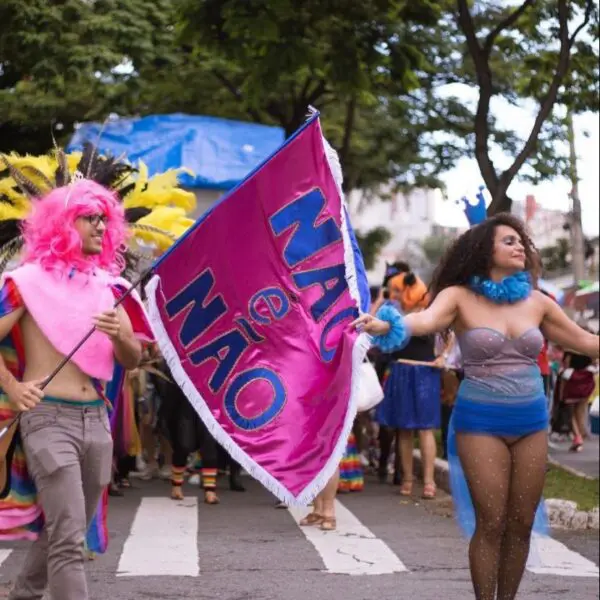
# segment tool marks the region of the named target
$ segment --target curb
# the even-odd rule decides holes
[[[577,530],[600,530],[599,520],[600,514],[598,506],[590,511],[579,511],[576,502],[559,499],[545,499],[545,505],[550,526],[554,528]],[[451,493],[450,489],[449,466],[446,460],[436,458],[434,468],[436,485],[446,492]],[[413,456],[416,476],[422,476],[422,463],[421,454],[418,449],[413,449]],[[587,479],[595,479],[582,474],[574,469],[566,468],[549,458],[549,463],[561,468],[577,476],[582,476]]]
[[[575,476],[585,479],[590,480],[594,480],[595,478],[588,475],[571,467],[562,464],[550,456],[548,456],[547,462],[553,466],[561,469]]]

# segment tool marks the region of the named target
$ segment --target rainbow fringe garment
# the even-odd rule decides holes
[[[26,458],[17,432],[16,443],[11,466],[11,489],[7,497],[0,501],[0,540],[36,540],[43,527],[44,521],[42,508],[37,502],[37,490],[27,468]],[[24,371],[24,355],[20,327],[16,325],[8,336],[0,341],[0,353],[7,368],[15,378],[21,379]],[[108,497],[105,491],[87,533],[86,546],[91,552],[102,553],[106,551],[108,543],[107,517]],[[6,316],[22,306],[22,299],[12,279],[6,278],[0,290],[0,317]],[[16,415],[5,393],[0,389],[0,419],[7,420]],[[118,388],[115,384],[113,393],[118,393]]]
[[[364,483],[363,469],[359,452],[357,446],[356,439],[354,434],[350,434],[345,454],[340,464],[340,478],[338,486],[338,491],[343,492],[350,492],[363,491]]]

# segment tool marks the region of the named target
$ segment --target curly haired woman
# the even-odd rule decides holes
[[[463,357],[465,378],[461,384],[452,419],[449,443],[452,489],[459,521],[471,539],[469,553],[471,575],[477,600],[511,600],[515,598],[528,557],[533,526],[543,524],[540,508],[546,468],[548,418],[547,405],[537,362],[544,338],[594,358],[599,356],[598,338],[580,328],[566,316],[557,304],[534,288],[539,264],[538,254],[521,221],[507,214],[500,214],[474,227],[457,239],[439,265],[432,284],[432,302],[429,309],[403,317],[391,308],[381,309],[378,318],[364,314],[353,325],[373,335],[376,344],[389,344],[395,339],[398,346],[404,345],[411,334],[420,336],[452,329],[457,333]]]

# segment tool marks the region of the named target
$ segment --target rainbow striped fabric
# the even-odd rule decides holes
[[[18,438],[12,462],[11,475],[11,490],[8,496],[0,502],[0,539],[10,540],[21,539],[35,539],[43,526],[43,517],[41,509],[37,503],[37,495],[35,486],[28,472],[24,453]],[[19,326],[15,326],[9,335],[4,340],[0,340],[0,353],[8,370],[18,379],[22,377],[24,361],[24,355]],[[8,278],[0,291],[0,317],[6,316],[23,305],[19,292],[12,281]],[[0,419],[5,420],[11,419],[16,414],[6,395],[0,389]]]
[[[342,492],[359,491],[363,491],[364,483],[363,469],[356,441],[355,434],[350,434],[344,456],[340,463],[340,477],[338,487],[338,491]]]
[[[42,529],[44,521],[41,507],[37,502],[37,490],[27,468],[26,458],[17,433],[16,445],[11,466],[11,489],[9,495],[0,502],[0,540],[16,540],[20,539],[35,540]],[[6,338],[0,341],[0,353],[6,366],[16,379],[21,379],[24,369],[24,354],[20,328],[17,324]],[[106,551],[108,541],[107,520],[107,494],[105,492],[88,531],[86,542],[88,550],[101,554]],[[0,290],[0,317],[6,316],[23,305],[18,289],[10,278],[6,278]],[[16,414],[5,393],[0,388],[0,419],[4,421],[11,418]]]

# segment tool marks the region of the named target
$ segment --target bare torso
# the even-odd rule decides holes
[[[55,350],[27,311],[20,321],[25,357],[25,369],[23,380],[28,381],[43,379],[53,372],[57,366],[64,357]],[[89,377],[82,372],[73,362],[69,361],[65,366],[52,380],[44,390],[45,395],[76,401],[90,401],[98,398],[98,394]]]

